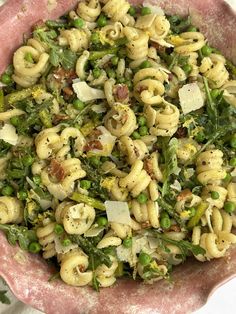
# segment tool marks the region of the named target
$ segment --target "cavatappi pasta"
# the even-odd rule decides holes
[[[82,0],[75,9],[56,21],[47,21],[43,24],[35,26],[32,35],[14,54],[12,63],[1,77],[0,98],[0,229],[5,232],[11,245],[18,241],[21,247],[33,253],[41,252],[44,259],[50,259],[60,267],[60,277],[67,284],[74,286],[92,285],[96,289],[113,285],[118,278],[128,274],[134,278],[140,278],[149,283],[170,277],[172,267],[181,263],[190,255],[202,262],[225,256],[236,242],[235,228],[236,224],[236,73],[234,66],[218,51],[210,46],[205,37],[188,19],[165,15],[161,9],[152,11],[152,7],[133,7],[125,0]]]

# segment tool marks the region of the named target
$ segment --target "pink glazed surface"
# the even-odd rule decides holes
[[[227,258],[220,259],[205,263],[190,260],[186,263],[177,267],[173,274],[173,284],[161,280],[153,285],[144,285],[143,283],[126,280],[119,280],[114,287],[103,289],[99,294],[89,287],[77,288],[68,286],[57,280],[49,283],[48,279],[55,270],[38,256],[32,255],[22,251],[17,247],[13,247],[8,244],[4,235],[0,233],[0,275],[4,278],[15,295],[24,302],[48,314],[60,314],[64,313],[71,314],[127,313],[132,314],[140,313],[144,314],[159,313],[183,314],[192,312],[203,305],[212,291],[230,279],[236,276],[236,248],[232,249]],[[157,1],[153,0],[152,3],[162,6],[168,13],[191,14],[194,22],[205,34],[211,44],[220,49],[227,57],[236,63],[236,34],[235,30],[236,16],[226,3],[222,0],[177,0],[173,1],[163,0]],[[74,0],[62,0],[54,1],[56,7],[48,6],[49,0],[9,0],[0,10],[0,41],[1,45],[0,56],[0,73],[4,71],[12,56],[13,51],[19,46],[22,40],[22,34],[30,31],[31,26],[39,20],[49,18],[56,18],[74,6],[78,2]],[[132,1],[138,3],[143,1]]]

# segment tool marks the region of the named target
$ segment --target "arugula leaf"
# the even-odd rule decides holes
[[[163,197],[159,197],[157,201],[159,206],[164,210],[172,217],[173,217],[180,226],[184,228],[185,226],[184,222],[183,222],[179,216],[175,211],[173,206],[172,206],[168,203],[165,201]]]
[[[9,298],[8,298],[6,294],[7,292],[7,290],[1,290],[0,293],[0,301],[1,303],[9,305],[11,303]]]
[[[89,240],[79,235],[70,235],[69,237],[72,242],[78,244],[85,253],[90,256],[93,255],[97,263],[98,261],[99,263],[100,264],[104,264],[108,267],[111,267],[112,263],[109,256],[108,256],[101,250],[93,246]]]
[[[177,34],[181,33],[187,30],[191,25],[191,17],[189,16],[188,15],[187,19],[179,16],[177,15],[172,15],[174,16],[169,16],[167,17],[170,23],[171,28],[172,32],[176,33]]]
[[[172,174],[178,174],[179,170],[177,162],[177,158],[176,153],[178,146],[178,141],[176,138],[172,138],[168,143],[169,138],[165,138],[163,139],[162,140],[162,153],[164,157],[165,163],[163,174],[162,196],[164,196],[168,193],[168,189],[169,179]]]
[[[60,47],[59,47],[56,46],[51,48],[49,61],[53,66],[58,67],[60,64],[65,70],[69,70],[73,68],[74,68],[75,64],[77,60],[77,54],[74,52],[68,49],[63,49]]]
[[[210,119],[210,121],[214,130],[216,131],[218,127],[218,116],[217,107],[216,103],[212,99],[209,87],[207,78],[203,76],[203,80],[205,91],[206,92],[207,100],[206,105],[207,103],[206,109],[208,116]]]
[[[11,245],[16,245],[17,241],[18,242],[21,249],[23,250],[27,250],[30,243],[38,240],[35,232],[34,230],[29,230],[28,228],[21,226],[16,225],[0,224],[0,230],[1,230],[6,234],[8,241]]]

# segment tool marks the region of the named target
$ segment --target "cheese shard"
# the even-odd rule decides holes
[[[83,236],[88,237],[95,237],[99,235],[105,228],[101,226],[95,225],[93,226],[83,234],[85,235]]]
[[[17,135],[15,127],[13,125],[9,124],[6,123],[0,131],[0,139],[3,140],[8,143],[12,145],[16,145],[18,140],[18,135]]]
[[[190,83],[192,84],[187,84],[180,88],[178,94],[179,92],[180,105],[184,114],[197,110],[204,106],[204,100],[200,89],[197,83]]]
[[[161,7],[158,7],[160,6],[150,4],[150,2],[148,1],[144,1],[143,4],[144,7],[147,7],[151,9],[151,12],[156,14],[157,15],[164,16],[165,14]]]
[[[130,225],[131,221],[129,209],[128,204],[127,202],[115,201],[107,201],[104,203],[105,205],[107,216],[109,222],[114,222],[127,225]]]
[[[139,16],[136,22],[135,27],[141,29],[145,29],[151,27],[151,26],[154,21],[156,17],[156,15],[154,14],[147,14],[149,15]]]
[[[106,98],[103,90],[95,89],[96,88],[91,88],[86,82],[82,81],[83,82],[77,82],[73,83],[72,87],[78,98],[79,99],[84,102],[86,102],[98,99],[102,99]]]

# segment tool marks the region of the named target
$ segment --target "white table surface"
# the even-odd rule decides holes
[[[213,294],[209,299],[206,305],[199,310],[194,313],[196,314],[236,314],[235,306],[236,308],[236,279],[233,279],[218,289]],[[0,303],[0,314],[41,314],[43,313],[30,307],[17,300],[10,291],[6,294],[11,298],[11,305],[4,305]],[[226,0],[230,5],[236,9],[236,0]],[[0,281],[0,290],[5,289],[10,290]],[[4,1],[5,0],[0,0],[0,6]]]

